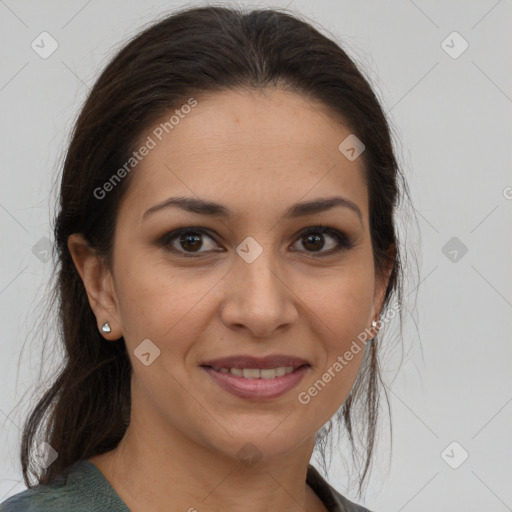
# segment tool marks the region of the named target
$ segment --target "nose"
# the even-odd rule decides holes
[[[248,330],[253,337],[264,338],[270,337],[279,329],[283,330],[290,327],[298,319],[298,313],[296,305],[297,297],[292,291],[282,267],[276,264],[276,260],[269,248],[262,252],[255,261],[249,263],[242,258],[237,256],[234,263],[234,267],[225,278],[225,292],[224,299],[221,309],[221,318],[226,327],[239,331]]]

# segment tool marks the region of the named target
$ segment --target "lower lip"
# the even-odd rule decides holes
[[[304,365],[289,374],[271,379],[248,379],[243,377],[239,377],[230,373],[221,373],[216,371],[210,367],[202,366],[201,368],[206,371],[211,378],[221,387],[230,393],[240,398],[253,399],[266,399],[279,397],[294,388],[302,379],[304,375],[309,369],[309,365]]]

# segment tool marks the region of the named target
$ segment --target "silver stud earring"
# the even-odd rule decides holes
[[[372,328],[376,329],[377,325],[377,321],[373,320],[372,323]],[[375,340],[375,336],[373,339],[372,337],[370,341],[374,342]]]
[[[111,328],[108,322],[106,322],[102,325],[101,330],[104,333],[109,333],[111,332]]]

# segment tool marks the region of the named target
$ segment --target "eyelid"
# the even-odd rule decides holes
[[[327,225],[318,224],[299,230],[294,236],[294,240],[293,245],[304,236],[316,233],[332,237],[338,243],[336,248],[325,251],[311,251],[293,250],[293,252],[305,253],[318,258],[335,254],[351,249],[356,245],[352,238],[343,231]],[[170,231],[165,234],[157,241],[158,245],[162,246],[168,250],[180,256],[200,258],[203,255],[207,255],[213,252],[225,252],[225,249],[209,251],[189,252],[178,250],[171,246],[171,242],[182,234],[191,233],[199,234],[207,237],[213,240],[216,244],[218,243],[215,237],[221,238],[215,231],[205,228],[193,226],[186,226]],[[216,236],[211,236],[213,232]]]
[[[158,245],[162,246],[171,252],[186,257],[194,257],[198,258],[202,255],[206,254],[211,251],[198,252],[196,253],[177,250],[171,247],[171,241],[183,234],[191,232],[209,237],[211,239],[217,244],[217,240],[213,237],[211,233],[215,233],[212,230],[193,226],[185,226],[187,227],[178,228],[168,232],[157,240]],[[216,232],[216,236],[220,238]],[[224,252],[218,250],[216,252]]]
[[[305,251],[297,251],[300,252],[305,252],[314,256],[318,253],[318,256],[335,254],[352,248],[356,245],[352,238],[343,231],[333,227],[325,225],[315,225],[301,230],[296,237],[298,241],[303,236],[316,233],[331,236],[337,243],[337,247],[328,251],[321,251],[317,253]]]

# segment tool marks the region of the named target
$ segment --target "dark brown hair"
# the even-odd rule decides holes
[[[286,12],[267,9],[249,11],[220,7],[195,7],[181,10],[160,20],[136,36],[115,55],[94,85],[77,119],[63,166],[59,203],[54,227],[55,245],[55,273],[51,308],[57,303],[59,331],[63,344],[64,362],[24,424],[20,459],[27,487],[49,483],[76,461],[112,450],[118,445],[129,423],[131,366],[123,338],[107,343],[100,333],[82,281],[74,265],[67,246],[68,236],[80,232],[109,264],[119,203],[130,182],[129,176],[116,185],[105,200],[99,200],[94,193],[122,166],[137,147],[144,131],[165,114],[201,94],[243,88],[260,90],[267,87],[280,87],[322,104],[366,145],[363,158],[369,197],[370,230],[376,272],[380,275],[391,268],[383,312],[393,296],[402,299],[402,265],[394,218],[401,191],[407,192],[393,150],[390,129],[385,115],[369,83],[343,49],[308,23]],[[379,337],[366,346],[366,354],[359,374],[349,395],[337,414],[354,448],[353,426],[361,427],[364,437],[364,463],[359,482],[359,492],[368,472],[374,447],[379,403],[380,380],[378,350],[381,341]],[[59,455],[45,470],[31,464],[35,439],[46,441]],[[323,449],[332,419],[317,438],[317,447]],[[30,483],[29,471],[37,477],[37,484]],[[355,423],[353,413],[360,410]]]

